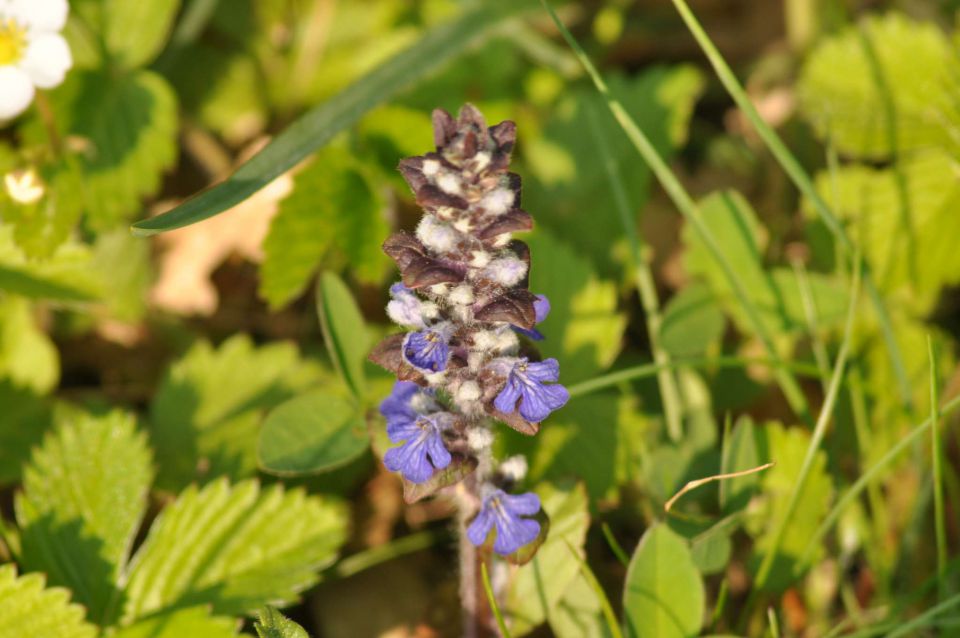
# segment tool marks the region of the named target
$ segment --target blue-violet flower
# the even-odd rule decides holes
[[[493,550],[502,555],[512,554],[521,547],[533,541],[541,531],[539,521],[523,517],[536,515],[541,506],[539,497],[533,492],[516,495],[510,495],[499,489],[495,489],[484,498],[479,512],[467,530],[468,539],[475,545],[479,546],[484,543],[491,529],[496,527],[496,537]]]
[[[542,323],[547,317],[551,309],[550,303],[547,297],[542,294],[537,294],[535,303],[533,303],[535,315],[535,323]],[[513,326],[514,331],[536,341],[540,341],[545,339],[544,335],[536,328],[530,329],[526,329],[515,326]]]
[[[548,385],[544,382],[557,382],[559,378],[559,364],[554,357],[541,362],[530,362],[525,358],[520,358],[513,366],[508,376],[506,384],[494,401],[495,408],[504,413],[510,413],[517,409],[517,403],[519,399],[519,414],[526,420],[532,423],[537,423],[543,420],[553,411],[565,405],[569,398],[569,392],[560,384]]]

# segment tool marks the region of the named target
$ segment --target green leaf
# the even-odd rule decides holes
[[[950,144],[956,151],[956,141],[950,132],[960,124],[960,115],[955,107],[960,91],[960,62],[948,37],[937,24],[915,21],[899,13],[891,12],[881,16],[872,16],[832,37],[824,39],[811,54],[802,71],[798,92],[802,112],[810,120],[821,137],[829,139],[839,152],[876,160],[887,158],[896,151],[901,152]]]
[[[119,592],[127,556],[146,508],[146,498],[152,477],[151,458],[144,435],[136,431],[133,417],[118,411],[102,417],[82,415],[73,418],[46,436],[42,447],[36,449],[24,472],[23,491],[16,499],[17,520],[22,532],[22,564],[25,569],[46,572],[52,584],[70,587],[78,601],[86,605],[90,619],[109,625]]]
[[[636,160],[636,152],[606,108],[603,98],[591,87],[583,86],[568,93],[547,122],[541,138],[524,139],[525,158],[529,161],[533,179],[525,181],[524,202],[537,222],[547,227],[560,238],[573,244],[608,277],[620,271],[615,266],[616,245],[623,240],[622,226],[617,223],[617,210],[606,167],[597,158],[600,148],[594,131],[598,129],[609,144],[609,156],[616,174],[624,185],[628,209],[635,215],[649,197],[651,175],[647,165]],[[694,105],[705,85],[703,73],[691,66],[685,65],[672,68],[660,67],[629,77],[614,74],[607,78],[611,93],[638,122],[660,152],[667,156],[684,143]]]
[[[385,205],[377,185],[370,179],[365,168],[346,151],[335,147],[327,147],[321,151],[311,165],[295,177],[293,193],[281,202],[279,212],[271,222],[270,231],[263,245],[265,256],[261,269],[260,294],[275,308],[285,305],[303,292],[315,272],[328,258],[328,254],[334,249],[349,264],[353,273],[363,281],[378,283],[388,262],[380,247],[390,230],[383,216]]]
[[[766,242],[763,231],[755,212],[747,200],[736,191],[725,191],[712,194],[700,202],[698,214],[724,251],[771,334],[806,331],[808,327],[798,281],[792,270],[785,268],[767,270],[763,264],[763,252]],[[753,332],[753,327],[746,314],[736,301],[734,293],[727,279],[716,266],[713,257],[691,225],[684,227],[685,265],[688,272],[703,278],[724,303],[742,331]],[[825,330],[840,325],[845,317],[847,302],[846,288],[829,276],[811,272],[808,277],[818,316],[818,326]]]
[[[58,129],[64,134],[84,139],[84,152],[77,158],[83,178],[82,191],[86,213],[85,222],[95,230],[108,230],[140,210],[141,198],[154,194],[160,186],[163,172],[172,166],[177,157],[177,106],[176,95],[165,79],[151,71],[139,70],[125,73],[79,72],[69,74],[65,83],[51,94]],[[44,140],[41,122],[34,121],[28,133],[33,140]],[[137,6],[154,3],[126,3]]]
[[[191,486],[160,514],[132,562],[124,618],[130,620],[158,611],[210,604],[215,614],[232,615],[251,613],[266,603],[292,603],[299,593],[317,582],[317,570],[333,561],[339,548],[346,538],[347,512],[341,503],[306,495],[300,490],[285,491],[278,484],[261,490],[256,481],[245,481],[231,487],[227,480],[219,480],[201,489]]]
[[[732,541],[728,532],[721,530],[710,530],[691,541],[691,557],[698,570],[705,575],[720,573],[728,566],[732,552]]]
[[[551,302],[551,313],[538,328],[548,338],[537,345],[546,357],[557,357],[561,364],[561,379],[565,384],[587,379],[611,365],[621,350],[627,317],[617,311],[618,296],[616,284],[612,281],[600,279],[591,265],[567,243],[558,240],[546,232],[538,232],[528,239],[534,264],[531,270],[530,289],[537,294],[545,294]]]
[[[816,177],[817,188],[842,220],[851,226],[851,235],[862,248],[879,286],[885,292],[895,294],[898,301],[908,304],[913,313],[923,316],[932,310],[943,288],[960,282],[960,253],[951,239],[960,233],[960,218],[955,213],[960,203],[960,182],[957,178],[958,161],[944,151],[931,149],[915,153],[892,168],[877,169],[860,165],[843,166],[832,175],[824,172]]]
[[[609,638],[610,634],[602,615],[602,606],[599,598],[587,579],[580,573],[569,585],[557,605],[549,612],[548,619],[550,627],[557,638]]]
[[[185,356],[170,368],[150,406],[151,439],[159,460],[158,488],[176,492],[195,480],[204,481],[223,475],[238,479],[254,474],[257,466],[257,443],[260,424],[267,410],[282,403],[325,376],[319,366],[302,360],[293,344],[275,343],[257,348],[247,335],[240,334],[230,338],[216,349],[204,340],[195,344]]]
[[[151,248],[149,244],[131,236],[126,229],[120,228],[99,235],[94,246],[93,267],[110,293],[104,300],[112,317],[118,320],[132,323],[140,320],[146,311],[147,293],[152,282]]]
[[[632,557],[626,578],[623,599],[625,614],[624,622],[628,635],[640,638],[681,638],[699,635],[705,609],[705,595],[703,581],[694,563],[687,542],[663,524],[655,524],[646,531]]]
[[[732,473],[756,467],[766,462],[771,458],[766,448],[766,437],[762,436],[748,415],[738,418],[727,445],[721,469],[721,473]],[[721,507],[726,513],[745,508],[759,486],[761,479],[760,475],[752,474],[721,481],[719,486]]]
[[[271,473],[283,476],[323,472],[342,466],[364,453],[370,447],[364,414],[354,400],[329,390],[320,390],[291,399],[274,409],[265,420],[260,434],[258,455],[261,468]]]
[[[256,631],[261,638],[309,638],[308,634],[301,626],[285,617],[278,611],[274,608],[268,606],[258,612],[258,620],[255,624]]]
[[[42,441],[43,434],[51,422],[51,410],[41,398],[32,390],[19,387],[7,380],[1,380],[0,385],[0,406],[4,406],[0,414],[0,485],[19,481],[21,474],[21,467],[30,457],[31,449]]]
[[[356,123],[366,112],[412,86],[470,48],[486,40],[504,19],[529,7],[532,3],[523,1],[485,3],[428,32],[415,44],[379,66],[345,90],[301,117],[224,182],[202,193],[166,214],[134,224],[134,232],[145,235],[166,231],[201,221],[226,210],[244,200],[326,144],[338,133]]]
[[[725,328],[725,319],[713,295],[707,287],[698,283],[693,283],[684,288],[673,297],[665,307],[660,332],[660,345],[674,357],[692,357],[704,354],[711,345],[719,341]]]
[[[126,68],[133,68],[147,65],[158,55],[168,38],[170,30],[180,5],[180,0],[151,0],[147,2],[131,2],[127,0],[104,0],[103,13],[104,22],[103,27],[104,39],[113,61]]]
[[[48,257],[32,259],[17,245],[14,237],[15,229],[3,223],[0,227],[0,290],[35,299],[43,299],[61,302],[76,302],[93,301],[102,294],[102,284],[93,271],[91,254],[87,246],[72,242],[61,244]]]
[[[95,638],[98,633],[97,628],[85,622],[83,607],[69,602],[70,596],[68,591],[58,588],[44,589],[44,576],[37,574],[28,574],[18,578],[14,565],[0,565],[0,638]]]
[[[69,166],[69,162],[61,160],[39,166],[38,177],[45,191],[38,201],[28,204],[17,202],[6,196],[5,191],[0,191],[0,217],[14,229],[13,236],[18,248],[31,258],[48,258],[68,238],[79,220],[82,210],[82,184],[77,175]],[[0,159],[0,175],[16,168],[16,164],[4,168]]]
[[[785,514],[789,496],[794,488],[809,441],[810,433],[798,428],[785,428],[777,423],[768,423],[763,430],[771,460],[778,464],[763,474],[762,482],[763,506],[751,511],[752,516],[747,522],[746,529],[756,537],[751,565],[754,570],[758,567],[762,557],[772,543],[774,531]],[[773,563],[765,589],[774,592],[781,592],[794,581],[793,570],[829,507],[833,487],[831,478],[827,471],[827,454],[821,449],[816,454],[790,525],[786,530]]]
[[[570,559],[570,550],[567,543],[578,549],[583,547],[589,522],[586,493],[582,486],[560,488],[547,484],[543,484],[535,490],[540,494],[543,509],[550,518],[550,534],[530,563],[518,568],[510,585],[502,610],[505,616],[512,619],[510,628],[517,636],[525,633],[545,621],[559,603],[567,589],[580,573],[578,563]]]
[[[350,291],[340,278],[331,272],[324,272],[321,276],[317,307],[326,347],[339,373],[356,398],[363,399],[366,385],[363,367],[369,350],[369,336],[361,313]]]
[[[113,634],[111,638],[232,638],[238,635],[240,621],[231,618],[211,616],[208,609],[204,607],[194,607],[155,615],[123,628]]]
[[[55,387],[59,379],[60,369],[58,352],[49,338],[36,324],[31,306],[27,300],[13,296],[2,296],[0,300],[0,379],[7,379],[15,385],[24,388],[28,388],[39,394],[45,394]]]

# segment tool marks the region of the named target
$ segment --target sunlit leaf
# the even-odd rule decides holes
[[[58,382],[60,371],[58,352],[49,338],[38,326],[29,302],[20,297],[6,296],[0,299],[0,379],[7,379],[13,384],[43,394],[51,390]]]
[[[127,591],[126,619],[138,618],[157,611],[209,604],[215,614],[250,614],[268,602],[289,603],[302,591],[316,582],[318,569],[330,563],[346,537],[346,512],[342,504],[304,494],[301,490],[285,491],[278,484],[262,490],[254,480],[232,486],[223,479],[201,489],[191,486],[161,512],[133,560]]]
[[[44,589],[44,576],[37,574],[28,574],[17,578],[15,565],[0,565],[0,638],[95,638],[98,634],[97,628],[84,621],[84,611],[81,606],[70,603],[69,591],[59,588]]]
[[[660,345],[673,356],[682,357],[690,357],[704,354],[709,346],[719,340],[722,336],[725,325],[724,316],[709,288],[693,282],[676,294],[664,308],[660,334]]]
[[[363,399],[366,383],[363,368],[368,352],[369,338],[362,315],[349,289],[336,275],[330,272],[324,272],[321,278],[317,302],[317,309],[327,349],[341,376],[356,398]]]
[[[255,625],[255,627],[260,638],[309,638],[305,630],[296,623],[285,617],[273,607],[266,607],[258,613],[258,620]]]
[[[238,635],[240,622],[231,618],[211,616],[209,610],[204,607],[194,607],[155,615],[123,628],[111,635],[115,638],[232,638]]]
[[[683,638],[699,635],[705,609],[705,593],[702,578],[694,563],[686,541],[660,522],[646,531],[634,553],[627,574],[623,597],[627,635],[639,638]]]
[[[125,67],[130,68],[146,65],[154,59],[165,44],[180,4],[180,0],[151,0],[147,2],[129,2],[129,0],[103,0],[103,30],[106,47],[113,61]]]

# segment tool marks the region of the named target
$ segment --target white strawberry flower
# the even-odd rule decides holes
[[[45,89],[54,88],[63,82],[66,73],[72,65],[72,57],[68,45],[60,33],[65,24],[69,10],[67,0],[0,0],[0,121],[12,119],[24,111],[33,100],[36,88]]]

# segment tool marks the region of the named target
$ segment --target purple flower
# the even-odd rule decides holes
[[[510,495],[497,488],[485,497],[479,512],[467,530],[468,539],[476,546],[483,545],[492,527],[496,527],[496,537],[493,550],[502,555],[512,554],[520,548],[536,539],[540,531],[540,524],[535,520],[521,516],[534,516],[540,509],[540,500],[535,493],[527,493],[519,495]]]
[[[559,378],[559,365],[556,359],[551,358],[541,362],[529,362],[525,357],[517,360],[509,373],[506,384],[494,401],[494,407],[501,412],[509,414],[516,410],[519,399],[519,413],[526,420],[532,423],[538,423],[547,417],[551,412],[563,406],[569,400],[569,392],[561,385],[547,385],[543,382],[557,382]]]
[[[545,295],[537,294],[537,299],[534,303],[535,319],[536,324],[543,322],[549,314],[551,307],[549,300]],[[512,326],[513,330],[520,334],[524,335],[533,340],[540,341],[546,337],[536,328],[527,330],[516,326]]]
[[[391,300],[387,306],[387,313],[394,322],[401,325],[421,328],[425,326],[422,311],[421,302],[411,289],[407,288],[403,283],[397,282],[390,287]]]
[[[403,445],[389,449],[384,456],[384,464],[391,471],[400,472],[405,478],[414,483],[422,483],[430,479],[436,469],[446,468],[451,463],[451,455],[444,445],[442,434],[449,416],[446,412],[430,415],[419,415],[411,419],[395,419],[387,424],[387,432],[391,441],[395,443],[403,442]]]
[[[421,331],[408,333],[404,339],[402,351],[404,359],[414,367],[429,372],[440,372],[445,370],[449,354],[448,337],[444,332],[434,329],[429,329]]]
[[[389,424],[392,420],[401,419],[415,418],[418,414],[411,404],[412,401],[420,390],[419,386],[415,383],[407,381],[396,381],[390,395],[380,403],[380,412],[386,419]]]

